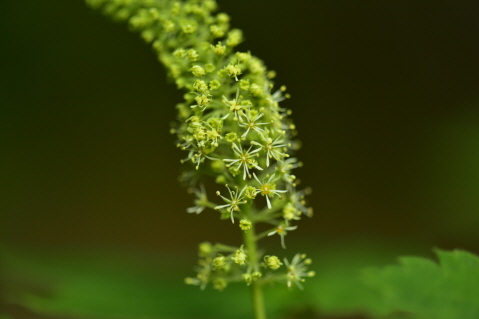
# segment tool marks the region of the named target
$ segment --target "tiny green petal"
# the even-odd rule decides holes
[[[197,65],[194,65],[190,70],[195,77],[203,77],[205,75],[205,71],[201,66]]]
[[[251,229],[252,224],[250,220],[244,219],[241,220],[239,225],[242,230],[246,231],[250,229]]]
[[[221,278],[218,278],[213,281],[213,288],[220,291],[224,290],[227,286],[227,283],[225,279]]]
[[[182,31],[186,34],[191,34],[195,32],[197,28],[197,24],[195,20],[185,20],[180,23],[181,25]]]
[[[255,199],[256,197],[257,192],[255,187],[251,186],[248,186],[245,191],[245,196],[250,199]]]
[[[221,56],[225,54],[226,48],[226,46],[223,46],[221,42],[220,42],[215,46],[211,45],[211,47],[215,55]]]
[[[193,89],[200,92],[204,92],[208,90],[208,86],[204,81],[200,80],[196,80],[193,85]]]
[[[237,51],[236,55],[239,63],[242,63],[248,61],[251,56],[250,53],[238,52]]]
[[[252,276],[253,280],[257,280],[262,277],[262,273],[258,271],[256,271],[252,273]]]
[[[226,135],[225,137],[227,141],[231,143],[236,141],[237,139],[237,134],[235,132],[231,132],[227,134]]]
[[[221,255],[213,259],[213,268],[216,270],[222,269],[225,266],[226,262],[226,257],[225,257]]]
[[[250,86],[249,90],[250,92],[253,96],[259,96],[263,93],[263,89],[258,85],[254,83]]]
[[[199,248],[199,255],[203,257],[205,257],[209,255],[213,250],[213,246],[208,242],[202,242],[204,243],[200,243]]]
[[[211,90],[216,90],[221,86],[219,81],[217,80],[212,80],[211,82],[210,80],[209,86]]]
[[[242,275],[243,280],[245,281],[248,286],[253,282],[253,279],[251,275],[252,274],[246,273]]]
[[[239,81],[239,85],[241,89],[246,91],[248,90],[250,86],[249,79],[245,80],[243,79]]]
[[[197,51],[193,49],[191,49],[187,51],[187,59],[191,61],[197,61],[199,56]]]
[[[225,24],[229,22],[230,20],[230,18],[228,14],[224,13],[220,13],[217,15],[217,19],[218,23]]]
[[[181,49],[178,49],[173,52],[173,56],[178,57],[176,58],[181,58],[185,57],[187,53],[186,52],[184,49],[180,48]]]
[[[223,37],[225,32],[224,31],[220,26],[216,25],[211,25],[210,27],[210,31],[211,35],[215,38],[219,38]]]
[[[230,63],[224,68],[227,73],[230,77],[234,77],[237,81],[238,80],[237,77],[239,75],[242,73],[240,68],[238,65],[234,65]]]
[[[205,66],[205,70],[207,73],[211,73],[212,72],[215,70],[215,66],[214,65],[209,63],[210,64],[206,64]]]
[[[243,248],[243,246],[241,246],[240,249],[236,250],[235,254],[232,258],[235,263],[241,265],[245,265],[246,260],[247,256],[244,251]]]
[[[276,256],[265,256],[264,258],[265,264],[267,267],[273,270],[275,270],[279,268],[282,264],[278,257]]]
[[[243,38],[242,31],[238,29],[233,29],[228,33],[228,37],[226,41],[226,45],[232,47],[236,46],[240,43],[242,42]]]

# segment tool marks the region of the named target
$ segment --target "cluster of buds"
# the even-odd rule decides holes
[[[208,210],[220,212],[220,217],[229,220],[244,233],[253,232],[256,224],[265,223],[273,227],[263,234],[254,235],[255,241],[264,237],[278,235],[284,248],[286,234],[298,228],[293,223],[305,216],[312,217],[312,209],[306,206],[305,197],[309,190],[297,190],[299,183],[292,170],[302,165],[293,155],[300,145],[296,139],[296,129],[290,117],[291,111],[278,105],[282,101],[291,97],[284,86],[274,90],[275,72],[268,70],[262,61],[248,52],[239,52],[234,49],[243,40],[242,31],[230,28],[230,17],[224,13],[214,14],[218,6],[214,0],[192,0],[186,1],[160,0],[85,0],[93,7],[102,8],[105,13],[119,20],[127,21],[131,28],[141,33],[144,40],[150,43],[176,85],[185,92],[185,100],[176,106],[178,110],[178,120],[171,130],[178,138],[177,146],[187,153],[182,162],[186,166],[183,180],[195,196],[194,205],[186,210],[190,213],[201,213]],[[244,281],[248,285],[263,278],[276,278],[290,286],[292,282],[298,283],[311,274],[305,271],[306,263],[300,263],[301,257],[294,257],[291,263],[284,259],[285,267],[278,257],[253,254],[245,240],[245,247],[231,247],[203,244],[201,251],[197,278],[186,279],[188,283],[204,287],[211,282],[215,288],[222,290],[231,281]],[[205,181],[212,178],[217,184],[217,189],[206,190]],[[264,272],[275,272],[288,267],[285,274],[265,276]]]

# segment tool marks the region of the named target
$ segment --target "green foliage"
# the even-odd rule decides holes
[[[34,313],[78,318],[249,318],[253,315],[247,306],[249,299],[246,291],[237,285],[231,285],[226,293],[213,290],[198,291],[181,284],[183,274],[188,268],[187,257],[123,251],[114,253],[103,250],[91,251],[72,250],[68,253],[53,251],[20,251],[13,252],[3,251],[1,256],[4,263],[0,280],[7,302],[19,305]],[[407,257],[401,258],[402,265],[386,266],[398,255],[404,254],[404,248],[359,240],[358,242],[327,248],[321,245],[313,256],[316,260],[317,275],[309,280],[308,289],[300,290],[273,289],[268,285],[265,296],[269,313],[276,318],[290,314],[290,318],[300,318],[299,313],[308,318],[319,315],[342,316],[357,314],[391,318],[391,313],[416,312],[415,316],[410,315],[405,318],[462,319],[478,318],[479,280],[479,260],[477,256],[461,251],[448,252],[438,251],[440,265],[427,259]],[[424,252],[411,249],[407,251]]]
[[[12,251],[5,249],[0,254],[3,262],[0,277],[0,301],[10,305],[17,305],[38,317],[73,318],[96,318],[100,319],[117,318],[224,318],[239,319],[252,317],[249,301],[248,291],[239,285],[231,285],[226,293],[209,289],[201,291],[182,284],[182,275],[190,268],[186,261],[193,259],[182,255],[169,255],[145,252],[94,250],[72,249],[68,252],[55,250],[18,250]],[[276,317],[282,312],[289,309],[293,303],[303,305],[301,296],[305,293],[298,289],[291,291],[284,289],[276,289],[267,295],[267,311]],[[3,314],[0,306],[0,314],[9,318],[10,310]]]
[[[376,269],[369,269],[364,272],[364,282],[378,292],[379,299],[369,305],[371,311],[381,314],[406,312],[412,314],[410,318],[459,319],[474,319],[479,318],[479,258],[471,253],[459,250],[450,252],[437,250],[439,264],[427,259],[418,257],[400,257],[400,264]]]
[[[17,250],[16,252],[2,252],[3,270],[0,276],[0,285],[6,289],[4,299],[9,303],[18,305],[41,317],[46,316],[76,318],[152,318],[205,317],[220,318],[225,314],[227,305],[238,314],[230,318],[251,317],[250,309],[238,302],[236,308],[230,301],[246,299],[246,291],[240,287],[233,287],[227,295],[211,290],[207,292],[192,290],[187,286],[181,284],[181,272],[187,271],[183,258],[168,258],[162,255],[125,252],[89,251],[73,250],[69,253],[54,251],[44,251],[38,252]]]

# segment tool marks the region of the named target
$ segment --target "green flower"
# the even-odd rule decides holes
[[[282,265],[283,265],[277,256],[265,256],[264,259],[266,267],[267,267],[273,270],[277,270]]]
[[[226,50],[226,46],[223,46],[221,42],[217,42],[219,43],[215,45],[216,46],[211,45],[211,48],[215,55],[222,56],[224,55]]]
[[[234,218],[233,213],[236,212],[240,211],[239,205],[247,203],[245,202],[243,195],[246,187],[244,187],[239,193],[236,188],[236,190],[232,190],[227,186],[229,185],[225,185],[227,188],[229,192],[230,198],[227,198],[221,195],[219,191],[215,193],[222,198],[227,204],[216,206],[215,209],[217,210],[225,208],[230,212],[230,215],[232,223],[234,223]]]
[[[273,236],[271,235],[277,234],[279,235],[281,239],[281,243],[283,248],[286,249],[284,237],[287,235],[287,231],[291,231],[296,229],[298,227],[296,226],[289,226],[284,224],[280,224],[276,229],[268,233],[268,236]]]
[[[245,138],[249,132],[251,130],[255,131],[261,134],[265,132],[266,131],[258,126],[262,125],[266,125],[270,123],[257,123],[257,122],[260,118],[264,116],[264,114],[263,113],[259,113],[255,111],[251,111],[248,109],[243,115],[244,119],[240,124],[239,122],[239,126],[242,127],[246,128],[246,130],[242,136],[240,137]]]
[[[260,185],[258,189],[256,189],[256,193],[260,193],[262,195],[266,197],[267,203],[268,208],[271,209],[271,203],[269,198],[274,196],[275,195],[282,199],[280,193],[284,193],[288,191],[286,190],[275,190],[276,186],[274,183],[274,173],[271,177],[267,175],[265,179],[263,179],[262,183],[253,172],[253,175],[256,180],[259,184]]]
[[[287,269],[287,287],[291,287],[292,283],[295,283],[300,289],[304,289],[301,283],[305,281],[305,278],[309,277],[313,277],[315,275],[314,271],[308,271],[307,266],[311,264],[311,259],[307,258],[305,254],[296,254],[292,260],[290,264],[287,259],[283,259]]]
[[[243,246],[241,246],[240,249],[236,250],[235,254],[232,258],[235,263],[244,266],[246,262],[247,256],[243,249]]]
[[[201,190],[195,189],[191,191],[195,194],[196,198],[194,202],[195,206],[187,208],[187,212],[190,213],[200,214],[205,208],[209,206],[209,201],[208,201],[204,186],[202,185],[201,184],[200,189]]]
[[[219,255],[219,256],[213,259],[213,269],[218,270],[223,268],[226,264],[226,257]]]
[[[263,144],[254,141],[250,142],[255,145],[260,146],[262,150],[266,152],[266,165],[268,168],[270,163],[268,159],[273,158],[277,161],[289,156],[285,151],[286,148],[291,146],[291,144],[285,142],[282,135],[278,136],[273,140],[272,138],[266,137],[262,135],[264,142]]]
[[[256,149],[251,152],[252,145],[248,150],[244,150],[240,143],[239,147],[236,143],[233,143],[233,150],[237,157],[236,159],[224,159],[223,161],[230,163],[227,166],[237,165],[236,168],[238,171],[242,166],[244,171],[243,175],[243,179],[246,179],[246,175],[247,176],[251,177],[249,171],[249,167],[251,166],[259,170],[263,170],[254,160],[255,154],[261,149]]]
[[[190,70],[192,74],[196,77],[204,77],[206,73],[204,69],[200,66],[198,65],[194,65]]]
[[[242,219],[240,222],[240,228],[245,231],[249,230],[250,228],[251,230],[252,225],[251,221],[246,219]]]

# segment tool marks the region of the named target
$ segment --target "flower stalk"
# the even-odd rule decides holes
[[[266,313],[264,304],[264,300],[262,288],[262,284],[258,281],[253,281],[250,288],[252,300],[253,310],[256,319],[266,319]],[[254,227],[254,224],[249,231],[244,232],[243,236],[245,245],[248,252],[248,257],[250,264],[253,269],[259,269],[257,249]]]
[[[280,236],[281,244],[285,249],[285,234],[297,229],[296,222],[304,215],[312,217],[312,209],[308,207],[304,197],[310,190],[297,190],[299,182],[292,171],[302,165],[293,155],[300,145],[296,138],[297,130],[290,117],[291,111],[278,105],[290,96],[283,85],[277,90],[274,83],[275,72],[267,69],[263,62],[249,52],[237,51],[236,47],[243,41],[242,30],[231,28],[229,14],[216,12],[218,6],[214,0],[85,0],[88,4],[116,20],[127,22],[131,29],[140,33],[145,42],[151,45],[160,62],[166,67],[169,76],[184,93],[184,101],[176,105],[179,118],[170,131],[177,136],[177,146],[187,154],[181,161],[185,167],[182,180],[194,196],[194,206],[187,208],[187,212],[196,214],[219,211],[219,217],[243,233],[243,242],[238,245],[229,245],[205,243],[200,244],[197,276],[186,279],[186,283],[205,288],[209,285],[221,291],[234,282],[242,282],[251,288],[255,319],[266,319],[262,288],[265,282],[278,281],[289,287],[294,282],[297,286],[313,273],[306,270],[311,260],[304,261],[297,254],[290,263],[286,258],[283,264],[277,256],[265,255],[258,250],[258,241],[276,234]],[[256,235],[255,227],[263,222],[273,229]],[[215,187],[205,187],[215,182]]]

